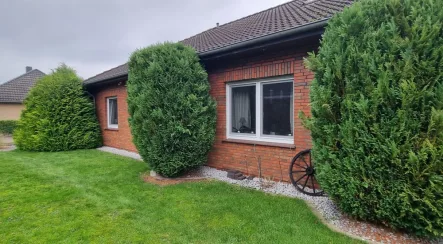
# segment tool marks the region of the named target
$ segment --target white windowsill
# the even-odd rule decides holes
[[[118,128],[119,130],[118,125],[109,125],[108,124],[107,129],[112,130],[118,130]]]
[[[229,140],[242,140],[254,142],[255,141],[259,142],[272,143],[284,144],[293,145],[294,143],[294,139],[291,135],[291,137],[275,136],[263,136],[259,137],[255,134],[239,133],[230,133],[227,138]]]

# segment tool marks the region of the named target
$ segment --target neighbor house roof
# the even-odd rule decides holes
[[[200,56],[210,53],[215,53],[236,45],[266,38],[290,31],[305,28],[309,25],[315,23],[324,22],[336,13],[341,11],[347,6],[351,4],[355,0],[295,0],[260,12],[219,26],[213,28],[186,39],[181,42],[194,48]],[[86,85],[127,75],[128,71],[128,65],[124,64],[104,72],[88,79],[84,82]]]
[[[31,88],[32,88],[41,77],[42,77],[46,74],[37,69],[34,69],[20,76],[0,85],[0,103],[23,103],[23,102]]]

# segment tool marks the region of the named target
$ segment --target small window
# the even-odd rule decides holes
[[[118,112],[117,97],[110,97],[112,98],[107,98],[107,112],[108,124],[108,128],[118,128]]]
[[[256,80],[238,83],[234,83],[227,85],[227,138],[249,140],[292,144],[294,136],[293,127],[294,122],[293,77],[279,77],[279,78]]]

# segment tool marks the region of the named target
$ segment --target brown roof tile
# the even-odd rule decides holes
[[[84,81],[84,83],[85,85],[90,84],[101,81],[115,78],[129,74],[128,73],[128,63],[125,63],[125,64],[118,66],[109,70],[105,71],[90,78]]]
[[[37,69],[34,69],[20,76],[0,85],[0,103],[23,103],[23,102],[31,88],[35,85],[37,81],[46,74]]]
[[[262,37],[268,35],[295,28],[314,22],[330,18],[334,14],[342,10],[353,2],[352,0],[317,0],[309,2],[305,0],[295,0],[260,12],[228,23],[208,30],[186,39],[181,42],[195,48],[199,54],[242,42]]]
[[[180,42],[194,47],[199,54],[215,50],[255,39],[258,39],[269,35],[288,30],[293,29],[315,22],[328,19],[334,14],[341,11],[347,6],[351,4],[355,0],[295,0],[251,15],[213,28],[186,39]],[[86,80],[84,84],[90,84],[128,74],[128,67],[126,63],[122,65],[104,72]]]

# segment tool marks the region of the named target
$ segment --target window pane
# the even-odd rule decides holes
[[[118,123],[118,110],[117,99],[113,98],[115,99],[109,99],[109,123],[113,125],[117,125]]]
[[[253,86],[237,87],[232,88],[232,98],[231,107],[232,115],[231,113],[232,123],[232,132],[237,133],[244,133],[255,134],[256,130],[255,128],[256,108],[256,103],[255,98],[256,88],[254,84]]]
[[[267,84],[263,85],[263,134],[267,135],[292,136],[293,118],[293,87],[292,82],[284,82],[286,83]]]

